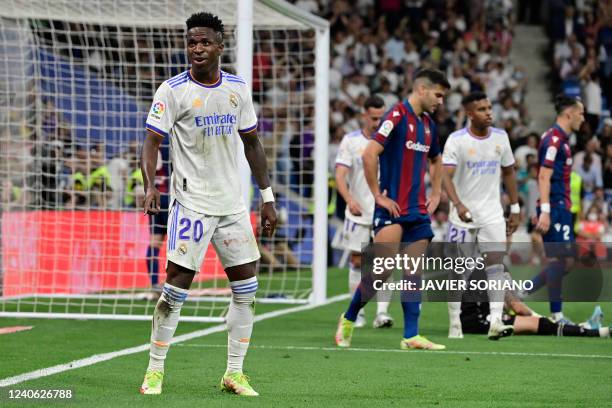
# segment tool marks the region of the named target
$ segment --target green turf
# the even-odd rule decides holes
[[[353,341],[354,351],[335,349],[333,342],[336,319],[348,302],[344,301],[315,309],[256,323],[246,368],[254,386],[262,395],[255,399],[245,399],[219,392],[216,386],[225,366],[226,333],[222,332],[173,346],[168,355],[164,393],[160,396],[143,396],[137,393],[149,357],[144,352],[20,384],[10,388],[47,389],[73,388],[76,397],[70,404],[46,401],[45,405],[76,407],[261,406],[297,407],[336,406],[382,406],[549,407],[609,406],[610,385],[612,381],[612,340],[600,339],[517,336],[494,343],[483,336],[467,336],[462,340],[448,341],[446,303],[424,303],[421,321],[421,333],[448,346],[448,352],[398,351],[402,323],[389,330],[357,329]],[[0,326],[17,325],[35,325],[32,331],[0,336],[0,379],[9,376],[93,355],[147,343],[150,323],[141,322],[10,319],[0,319]],[[568,316],[583,321],[590,313],[594,304],[566,303],[565,309]],[[330,295],[344,291],[346,285],[346,271],[330,270]],[[211,326],[197,323],[180,323],[177,335]],[[22,402],[6,402],[6,389],[1,389],[1,406],[29,406]],[[259,305],[256,314],[262,314],[279,306]],[[396,319],[402,320],[399,305],[393,304],[391,310]],[[541,353],[558,355],[504,355],[495,353]],[[539,302],[533,307],[544,314],[548,305]],[[612,303],[601,305],[607,315],[612,314]],[[367,308],[368,318],[373,318],[374,304]]]

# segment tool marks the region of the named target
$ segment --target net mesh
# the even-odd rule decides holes
[[[138,161],[145,121],[155,90],[164,81],[188,68],[184,47],[184,19],[201,8],[194,2],[106,1],[37,1],[0,2],[0,60],[4,65],[0,75],[0,94],[3,102],[0,111],[0,167],[2,215],[2,257],[0,289],[0,312],[26,312],[136,318],[152,314],[160,282],[164,282],[165,258],[165,220],[161,216],[152,221],[142,215],[140,204],[144,194]],[[262,238],[258,229],[259,192],[252,195],[251,218],[258,235],[262,259],[258,266],[260,282],[258,296],[262,301],[286,303],[306,301],[312,289],[312,191],[314,160],[314,30],[257,2],[254,9],[253,98],[259,118],[259,134],[265,149],[277,201],[280,224],[275,238]],[[189,318],[220,319],[226,311],[230,291],[222,267],[210,247],[181,315]],[[207,2],[206,8],[223,19],[227,30],[221,69],[235,73],[235,1]],[[167,163],[159,161],[157,183],[169,175]]]

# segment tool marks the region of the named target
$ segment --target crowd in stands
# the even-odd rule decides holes
[[[485,91],[493,104],[495,126],[506,130],[515,153],[526,227],[534,214],[537,191],[537,148],[543,129],[534,129],[525,100],[529,80],[524,69],[510,58],[517,12],[512,0],[363,0],[351,1],[294,0],[295,5],[329,20],[331,25],[330,118],[330,144],[329,173],[333,174],[333,165],[338,146],[344,134],[359,128],[358,116],[364,99],[371,94],[382,96],[388,108],[408,95],[414,73],[420,68],[437,68],[447,73],[451,89],[435,115],[442,146],[450,133],[464,126],[466,121],[460,100],[471,91]],[[587,0],[549,0],[546,13],[541,13],[528,1],[518,1],[519,17],[528,22],[545,24],[551,39],[551,63],[555,92],[562,90],[583,98],[587,115],[585,126],[572,141],[574,152],[574,172],[581,178],[582,188],[577,227],[593,213],[604,227],[602,237],[608,232],[609,203],[612,192],[612,122],[608,108],[612,90],[612,2]],[[299,42],[288,32],[257,31],[253,63],[253,94],[260,119],[259,131],[276,184],[290,185],[296,193],[310,197],[313,178],[314,57],[308,32],[302,33]],[[142,194],[142,183],[137,164],[138,141],[109,156],[105,144],[83,145],[76,142],[70,127],[49,98],[42,108],[41,133],[31,147],[33,175],[36,195],[18,194],[20,186],[4,181],[2,199],[22,208],[28,204],[38,208],[127,208],[136,206]],[[183,70],[186,64],[181,33],[160,32],[156,35],[141,38],[134,33],[99,28],[102,35],[95,38],[84,35],[85,25],[54,22],[56,35],[38,34],[42,41],[65,42],[71,47],[59,48],[62,53],[103,77],[126,87],[146,112],[155,88],[166,78]],[[442,236],[449,203],[443,201],[434,219]],[[339,196],[335,213],[341,218],[344,210]]]
[[[562,92],[569,95],[582,98],[585,108],[586,120],[579,132],[571,141],[574,153],[572,178],[582,185],[576,195],[582,197],[573,207],[578,219],[576,230],[579,239],[609,241],[609,207],[612,200],[612,119],[610,115],[610,105],[612,101],[612,1],[580,0],[574,1],[556,0],[549,2],[549,12],[543,21],[550,39],[550,62],[553,92]]]

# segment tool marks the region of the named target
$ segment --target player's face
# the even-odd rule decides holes
[[[570,124],[572,132],[577,132],[581,127],[585,120],[584,113],[584,107],[582,103],[578,102],[575,106],[570,109],[568,109],[568,113],[570,118]]]
[[[474,126],[481,129],[491,126],[493,121],[492,118],[492,106],[491,102],[487,99],[483,99],[481,100],[475,101],[470,104],[467,110],[467,114],[471,121]]]
[[[364,129],[368,130],[370,134],[374,133],[378,128],[381,119],[385,111],[384,107],[382,108],[377,108],[369,107],[367,111],[363,113]]]
[[[194,27],[187,32],[187,56],[194,69],[206,71],[217,67],[219,59],[224,47],[220,34],[216,33],[213,29],[206,27]]]
[[[443,86],[436,84],[428,86],[423,86],[421,93],[422,105],[422,109],[427,112],[431,114],[435,113],[438,107],[443,103],[443,99],[446,93],[446,90]]]

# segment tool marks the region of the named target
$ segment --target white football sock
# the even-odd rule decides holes
[[[258,286],[257,276],[243,280],[230,282],[232,293],[232,298],[227,316],[228,340],[228,347],[227,368],[226,373],[242,372],[243,362],[248,350],[254,319],[254,308],[255,296]]]
[[[355,291],[360,283],[361,279],[361,273],[360,268],[356,268],[353,263],[349,263],[349,273],[348,280],[349,290],[352,295]]]
[[[164,361],[169,348],[170,342],[174,334],[177,327],[180,315],[180,310],[188,294],[188,290],[184,289],[165,283],[160,297],[155,308],[153,317],[151,337],[150,356],[148,370],[164,370]]]
[[[505,291],[501,290],[492,290],[490,289],[486,292],[488,293],[490,309],[491,322],[502,319]],[[485,268],[486,274],[490,285],[492,282],[496,282],[499,288],[505,280],[504,271],[505,269],[503,264],[495,264]]]
[[[552,316],[555,321],[558,321],[564,318],[564,316],[563,312],[556,312],[552,313]]]
[[[452,324],[459,322],[460,322],[461,306],[461,302],[453,302],[449,301],[448,303],[447,301],[450,324],[451,323]]]

